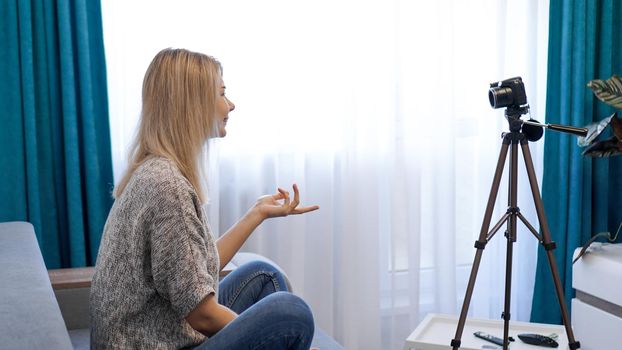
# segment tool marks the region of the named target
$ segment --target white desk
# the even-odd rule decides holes
[[[455,335],[458,319],[458,315],[429,314],[410,335],[405,341],[404,350],[414,349],[421,350],[442,350],[451,349],[450,344]],[[510,330],[509,335],[516,340],[510,343],[509,350],[543,350],[548,348],[523,343],[516,335],[523,333],[536,333],[546,335],[556,333],[559,337],[555,340],[560,344],[558,350],[568,349],[568,342],[564,326],[510,321]],[[496,346],[499,350],[503,347],[478,338],[472,334],[477,331],[481,331],[503,339],[503,320],[491,320],[467,319],[461,339],[461,350],[474,350],[491,349],[483,346]]]

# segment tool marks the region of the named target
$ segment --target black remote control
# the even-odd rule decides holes
[[[519,339],[528,344],[546,347],[557,348],[559,344],[555,340],[550,337],[539,334],[525,333],[527,334],[518,334]]]
[[[474,333],[473,333],[476,337],[480,338],[498,345],[501,346],[503,346],[503,339],[493,336],[484,332],[479,331]]]

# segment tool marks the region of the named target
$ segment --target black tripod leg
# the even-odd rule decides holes
[[[566,305],[562,286],[553,252],[555,244],[551,239],[550,231],[545,213],[543,203],[539,191],[532,160],[527,141],[524,140],[521,145],[535,206],[542,233],[542,244],[546,251],[553,278],[565,328],[569,343],[569,349],[574,350],[580,348],[580,343],[575,340],[571,326]]]
[[[483,250],[487,242],[487,236],[499,188],[501,178],[509,147],[509,142],[504,139],[496,168],[490,193],[478,241],[475,242],[476,253],[472,267],[468,284],[455,335],[450,344],[454,350],[458,350],[461,343],[461,339],[472,294]]]

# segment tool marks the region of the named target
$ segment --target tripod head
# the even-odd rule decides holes
[[[522,115],[529,113],[529,105],[520,106],[514,107],[510,106],[506,108],[505,113],[505,118],[508,120],[510,132],[521,132],[523,121],[524,120],[520,119]]]
[[[530,110],[528,105],[518,110],[510,110],[510,106],[506,109],[505,116],[508,121],[510,132],[515,133],[522,133],[528,141],[534,142],[539,140],[543,136],[544,128],[559,132],[571,134],[577,136],[585,137],[589,129],[557,124],[542,124],[534,119],[524,120],[520,118]]]
[[[510,133],[522,133],[528,141],[537,141],[543,136],[544,128],[556,131],[573,134],[579,136],[585,137],[588,133],[588,129],[556,124],[541,124],[536,120],[532,119],[526,120],[521,119],[521,116],[529,112],[524,84],[521,77],[514,77],[498,82],[491,83],[488,95],[491,106],[496,109],[506,107],[505,116],[509,124]]]

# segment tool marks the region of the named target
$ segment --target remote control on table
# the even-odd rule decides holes
[[[479,332],[472,333],[477,337],[501,346],[503,346],[503,339],[496,337],[481,331],[477,331]]]
[[[527,333],[523,334],[519,334],[518,337],[524,342],[528,344],[546,347],[557,348],[558,344],[553,338],[539,334]]]

